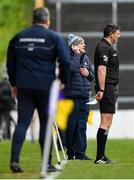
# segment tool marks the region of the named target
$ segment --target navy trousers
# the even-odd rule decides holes
[[[84,157],[86,152],[87,143],[86,136],[86,129],[88,114],[89,110],[89,106],[85,104],[87,103],[89,99],[87,98],[72,98],[68,97],[73,100],[74,104],[74,108],[69,118],[66,134],[66,139],[67,155],[70,156]]]
[[[18,103],[18,120],[13,136],[11,151],[11,162],[19,162],[19,159],[21,148],[25,139],[26,132],[29,126],[32,119],[33,113],[35,109],[37,109],[39,117],[40,126],[39,135],[39,141],[41,149],[41,154],[43,154],[44,139],[46,130],[48,115],[48,107],[49,91],[40,90],[18,89],[17,95]],[[50,156],[49,163],[51,163],[51,153],[50,151]]]

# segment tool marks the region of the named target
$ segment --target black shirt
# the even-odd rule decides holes
[[[107,67],[106,75],[106,79],[105,83],[107,84],[111,84],[116,85],[118,84],[119,66],[118,56],[116,50],[109,44],[107,40],[103,39],[102,39],[97,46],[95,50],[94,62],[95,74],[96,85],[99,87],[98,77],[97,70],[98,72],[98,67],[99,65],[103,65]]]

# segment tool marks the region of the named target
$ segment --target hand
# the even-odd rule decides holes
[[[85,77],[87,77],[89,75],[89,71],[85,68],[87,67],[81,67],[80,70],[80,74]]]
[[[103,97],[104,96],[104,92],[100,91],[99,90],[95,96],[96,100],[100,101]]]
[[[14,85],[14,87],[11,87],[11,96],[14,98],[16,98],[17,94],[17,89]]]
[[[72,48],[71,46],[73,52],[76,53],[80,53],[79,47],[77,46],[73,46],[72,44]]]
[[[60,84],[60,88],[62,91],[65,87],[65,85],[64,84]]]

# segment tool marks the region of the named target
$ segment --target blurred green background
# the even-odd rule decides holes
[[[9,41],[15,34],[16,33],[26,27],[30,26],[32,21],[32,12],[34,4],[34,0],[0,0],[0,79],[3,71],[3,64],[6,60],[6,54]]]

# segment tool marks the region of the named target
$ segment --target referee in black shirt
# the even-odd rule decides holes
[[[119,69],[119,65],[118,56],[116,50],[111,46],[117,42],[120,36],[120,27],[116,25],[112,24],[108,24],[104,29],[104,38],[100,41],[95,50],[94,62],[95,74],[95,79],[96,83],[95,87],[96,91],[96,98],[98,99],[100,107],[101,119],[100,125],[97,134],[97,153],[95,163],[98,164],[104,164],[113,163],[113,161],[109,159],[105,156],[105,147],[107,139],[109,129],[112,123],[113,115],[115,112],[115,106],[117,98],[118,93],[117,92],[118,79]]]

